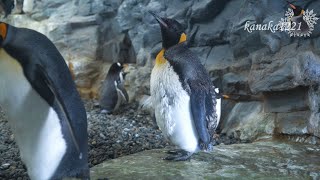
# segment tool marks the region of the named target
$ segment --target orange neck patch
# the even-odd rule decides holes
[[[156,57],[156,65],[161,65],[165,63],[166,63],[167,60],[164,58],[164,55],[165,49],[162,49],[158,54]],[[185,42],[187,39],[187,37],[185,33],[182,33],[180,37],[179,43]]]
[[[0,23],[0,35],[4,41],[5,37],[6,39],[7,31],[7,25],[4,23]]]
[[[164,58],[164,54],[165,50],[163,48],[158,54],[156,57],[156,65],[161,65],[165,63],[166,63],[166,59]]]
[[[305,12],[303,9],[300,14],[300,16],[304,14]]]
[[[180,37],[179,43],[185,42],[187,39],[187,37],[185,33],[182,33]]]

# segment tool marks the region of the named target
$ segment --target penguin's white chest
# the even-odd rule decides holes
[[[116,89],[117,95],[117,102],[115,106],[114,111],[115,111],[119,108],[121,104],[125,104],[125,102],[127,102],[126,98],[124,94],[121,89],[118,89],[118,82],[116,81],[114,81],[114,85]],[[119,83],[123,84],[124,82],[123,73],[121,72],[119,73],[120,81]]]
[[[63,136],[57,113],[48,105],[32,87],[24,75],[20,64],[10,56],[2,49],[0,51],[0,105],[8,115],[10,124],[20,151],[21,157],[24,163],[26,164],[30,178],[42,180],[49,179],[53,174],[58,166],[66,151],[66,143]]]
[[[179,76],[175,73],[172,67],[171,67],[168,62],[159,66],[156,65],[152,71],[150,84],[151,88],[151,95],[155,111],[156,120],[159,127],[162,131],[165,136],[170,139],[172,143],[176,145],[180,148],[187,151],[192,152],[196,151],[198,146],[198,136],[194,124],[191,111],[190,98],[187,92],[183,88],[179,80]]]
[[[221,115],[221,102],[222,96],[221,98],[216,100],[216,107],[217,119],[217,123],[216,123],[218,127]],[[219,88],[215,88],[215,91],[218,95],[220,93]]]
[[[216,107],[217,119],[217,123],[216,123],[218,127],[221,115],[221,99],[217,99]]]

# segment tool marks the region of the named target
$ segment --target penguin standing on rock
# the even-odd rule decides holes
[[[102,109],[108,113],[111,113],[117,110],[121,104],[126,103],[130,100],[129,99],[127,92],[124,87],[124,81],[123,64],[122,64],[118,62],[112,64],[108,72],[105,80],[103,83],[101,91],[100,105]]]
[[[0,105],[8,116],[10,124],[20,151],[20,155],[27,168],[28,174],[32,180],[60,179],[74,177],[85,179],[89,179],[88,157],[87,153],[88,147],[87,122],[85,109],[78,93],[67,66],[63,58],[54,45],[47,37],[33,30],[22,28],[18,28],[2,22],[0,23]]]
[[[152,13],[160,25],[162,36],[162,45],[163,49],[157,54],[155,65],[152,71],[150,84],[151,88],[151,95],[153,102],[157,124],[164,134],[172,143],[180,148],[180,150],[167,152],[171,155],[164,159],[168,160],[180,161],[189,159],[193,153],[199,150],[212,150],[213,135],[218,124],[216,109],[216,94],[214,86],[210,79],[209,75],[197,56],[188,49],[186,42],[186,35],[183,31],[182,25],[175,20],[166,18],[162,18]]]

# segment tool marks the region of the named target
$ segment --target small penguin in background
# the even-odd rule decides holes
[[[216,102],[217,100],[216,105],[217,120],[217,124],[219,124],[221,116],[221,101],[223,97],[223,95],[221,95],[219,88],[215,88],[216,98]]]
[[[215,89],[205,68],[201,63],[199,59],[187,46],[186,42],[187,38],[181,24],[174,19],[162,18],[151,12],[150,12],[156,19],[160,25],[162,37],[162,49],[158,54],[155,61],[155,65],[152,71],[150,83],[151,95],[155,112],[156,120],[159,127],[165,136],[170,140],[172,144],[176,145],[180,150],[167,152],[171,155],[163,159],[178,161],[188,160],[193,154],[199,150],[203,150],[208,151],[212,150],[213,136],[218,125],[216,106],[216,94]]]
[[[6,18],[10,13],[11,13],[15,5],[15,1],[14,3],[15,0],[0,0],[0,5],[2,9],[3,13],[4,12]]]
[[[0,21],[0,104],[5,113],[8,115],[8,121],[13,131],[20,153],[21,158],[26,166],[29,177],[33,180],[61,179],[75,177],[85,179],[89,179],[87,119],[85,108],[81,100],[64,59],[52,42],[45,35],[30,29],[18,28]]]
[[[117,62],[112,64],[103,83],[101,90],[100,105],[102,109],[108,113],[111,113],[117,110],[121,104],[126,103],[130,100],[129,99],[127,92],[124,87],[124,81],[125,75],[123,72],[123,68],[124,68],[122,63]]]
[[[292,10],[293,10],[294,15],[293,16],[291,19],[291,29],[293,30],[297,33],[307,33],[309,31],[309,27],[307,23],[303,18],[303,16],[305,12],[303,8],[299,6],[296,6],[292,4],[288,1],[287,2]]]

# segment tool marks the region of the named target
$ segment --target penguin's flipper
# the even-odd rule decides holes
[[[217,94],[217,93],[214,88],[211,88],[207,94],[206,95],[205,102],[206,100],[206,119],[208,131],[210,135],[212,138],[218,125],[219,121],[217,113],[216,104],[217,106],[217,99],[218,99],[222,98],[222,94]]]
[[[33,67],[34,69],[32,75],[27,75],[31,81],[30,81],[33,87],[40,95],[42,97],[52,106],[56,100],[57,104],[61,111],[64,115],[67,120],[66,124],[68,125],[68,128],[73,141],[75,146],[80,154],[81,156],[81,153],[78,142],[76,140],[75,136],[74,129],[71,124],[70,116],[62,99],[59,94],[59,93],[56,92],[56,89],[53,82],[45,70],[41,65],[37,64]]]
[[[116,82],[115,85],[116,83],[116,88],[117,90],[126,101],[127,103],[129,101],[129,97],[126,90],[125,89],[123,83]]]
[[[210,136],[208,132],[207,122],[206,117],[206,96],[205,92],[201,91],[202,90],[197,90],[199,86],[195,85],[198,83],[194,82],[196,83],[189,83],[191,90],[190,98],[192,117],[193,115],[193,120],[200,139],[202,143],[207,144],[211,143],[210,142]]]

